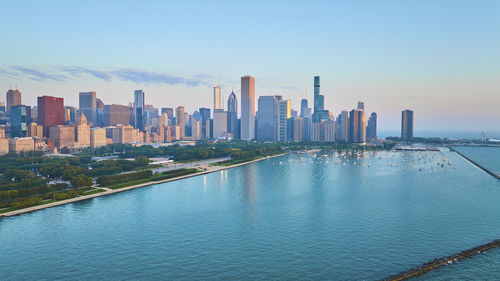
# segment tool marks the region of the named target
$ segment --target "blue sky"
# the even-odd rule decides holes
[[[359,99],[365,101],[367,110],[378,112],[380,129],[398,129],[400,125],[400,111],[406,108],[415,109],[415,130],[500,130],[500,1],[186,1],[2,1],[0,8],[5,14],[0,19],[0,86],[5,90],[16,85],[23,93],[23,103],[33,105],[38,95],[46,94],[65,97],[65,104],[77,105],[77,92],[95,90],[103,102],[126,104],[132,100],[134,89],[145,89],[147,102],[160,107],[183,105],[191,112],[201,106],[212,106],[212,86],[220,81],[226,99],[233,88],[239,95],[239,77],[248,74],[256,76],[256,96],[280,94],[292,100],[292,106],[298,108],[300,100],[305,95],[312,99],[312,75],[320,75],[326,106],[336,114],[341,110],[353,108]]]

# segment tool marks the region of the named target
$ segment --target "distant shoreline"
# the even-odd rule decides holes
[[[283,156],[291,152],[285,152],[287,153],[276,154],[278,155],[267,156],[249,161],[228,166],[210,166],[210,164],[205,166],[208,166],[206,171],[200,171],[196,173],[158,181],[151,181],[146,183],[129,186],[117,189],[109,189],[105,191],[101,192],[58,201],[40,205],[16,210],[11,211],[0,214],[0,218],[5,217],[9,217],[23,214],[33,212],[44,209],[58,206],[99,197],[126,191],[143,187],[160,184],[164,183],[207,174],[216,172],[241,166],[246,165],[264,160],[278,157]]]

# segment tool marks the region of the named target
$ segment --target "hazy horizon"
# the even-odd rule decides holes
[[[36,105],[36,96],[49,95],[64,97],[66,105],[78,106],[78,92],[95,91],[105,104],[115,103],[124,104],[133,101],[133,90],[142,88],[146,94],[145,102],[160,107],[175,107],[183,104],[189,114],[200,107],[213,107],[212,86],[221,83],[225,107],[230,92],[234,89],[240,101],[240,77],[247,74],[256,77],[256,97],[264,95],[279,95],[292,100],[293,109],[299,109],[300,99],[307,95],[312,108],[313,75],[321,75],[321,92],[325,97],[325,107],[337,115],[340,111],[354,109],[358,101],[364,101],[368,113],[377,112],[379,130],[400,130],[401,110],[408,108],[415,111],[415,131],[500,131],[500,39],[498,35],[500,2],[492,1],[396,1],[316,2],[312,4],[284,1],[256,1],[249,5],[227,1],[204,2],[200,1],[186,2],[110,2],[89,1],[78,3],[59,1],[43,2],[18,1],[4,3],[3,10],[18,16],[20,20],[12,21],[13,17],[2,17],[0,35],[7,41],[0,46],[0,100],[4,100],[7,89],[19,87],[24,105]]]

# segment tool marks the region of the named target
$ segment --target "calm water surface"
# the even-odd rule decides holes
[[[196,279],[232,279],[245,280],[268,279],[326,279],[343,280],[378,279],[413,267],[437,257],[448,255],[500,238],[500,182],[454,153],[414,153],[370,152],[360,156],[333,154],[323,155],[297,154],[271,159],[229,170],[125,192],[0,220],[0,280],[42,279],[47,280]],[[455,272],[443,270],[433,273],[436,279]],[[498,262],[498,254],[491,259]],[[443,168],[437,162],[446,163]]]
[[[500,174],[500,147],[480,147],[462,146],[458,146],[453,148],[466,156],[485,168],[496,174]]]

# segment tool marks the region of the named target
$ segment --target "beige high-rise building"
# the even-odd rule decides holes
[[[164,130],[164,136],[163,141],[166,142],[171,142],[172,140],[172,133],[171,126],[165,126],[163,132]]]
[[[67,125],[56,125],[58,126],[53,126],[49,128],[49,134],[51,139],[53,139],[58,150],[65,147],[70,148],[74,148],[75,146],[75,126]]]
[[[130,107],[128,106],[116,104],[112,104],[110,105],[105,105],[103,111],[103,120],[104,126],[111,126],[120,124],[125,125],[129,125],[130,123]]]
[[[172,140],[180,140],[181,138],[180,139],[181,134],[181,130],[179,125],[177,125],[169,127],[171,128],[171,132]]]
[[[351,111],[349,115],[349,125],[350,127],[349,132],[350,134],[349,139],[351,143],[357,143],[362,144],[366,143],[366,117],[365,112],[364,110],[356,109],[351,110]]]
[[[2,126],[0,128],[0,139],[2,139],[6,138],[5,132],[5,128],[6,127]]]
[[[82,115],[77,119],[76,132],[76,147],[79,148],[83,148],[88,147],[91,145],[90,134],[90,125],[88,124],[86,116],[84,114],[80,114]]]
[[[38,138],[34,138],[34,150],[37,151],[46,151],[48,150],[48,146],[45,141],[44,139]]]
[[[10,113],[10,110],[12,106],[14,106],[22,104],[21,97],[21,92],[18,90],[14,90],[10,89],[12,90],[8,90],[6,94],[6,109],[7,113]]]
[[[102,146],[106,146],[106,132],[105,128],[93,128],[91,129],[90,130],[90,146],[94,148],[100,147]]]
[[[128,125],[124,126],[123,125],[119,125],[115,127],[112,127],[112,137],[113,143],[132,143],[136,141],[137,135],[136,137],[137,133],[138,130],[134,130],[133,126]]]
[[[227,137],[227,112],[221,109],[217,110],[214,110],[213,115],[213,138],[222,138]]]
[[[31,137],[43,138],[43,126],[38,124],[34,122],[32,122],[29,124],[28,131],[28,135]]]
[[[0,155],[3,155],[9,153],[9,139],[4,138],[0,138]]]
[[[202,133],[202,120],[201,115],[197,114],[199,115],[193,116],[195,115],[191,116],[191,135],[193,139],[194,140],[198,140],[203,138]]]
[[[176,125],[180,127],[180,133],[178,138],[176,133],[176,138],[179,139],[183,139],[185,136],[185,115],[184,106],[178,106],[176,109]]]
[[[255,138],[255,78],[251,76],[242,76],[241,79],[241,136],[240,134],[242,140],[251,140]]]
[[[15,137],[17,138],[12,138],[8,139],[9,148],[9,152],[14,153],[18,153],[22,151],[33,151],[34,149],[34,139],[30,137],[19,138]]]
[[[223,109],[223,105],[222,98],[221,89],[220,85],[216,85],[218,86],[213,87],[214,91],[214,111],[218,109]]]

